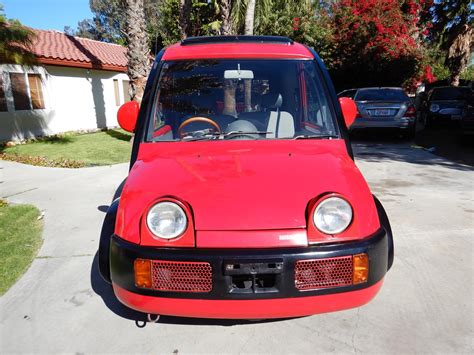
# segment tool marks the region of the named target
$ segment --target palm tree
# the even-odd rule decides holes
[[[450,84],[457,87],[459,84],[461,74],[467,66],[469,62],[471,54],[471,49],[474,45],[473,37],[474,33],[473,29],[467,23],[456,31],[454,37],[450,42],[451,44],[448,49],[445,63],[450,70]]]
[[[445,0],[447,1],[436,2],[430,11],[428,20],[433,21],[433,27],[431,31],[434,41],[438,43],[441,49],[446,51],[445,63],[450,71],[450,85],[458,86],[461,73],[467,66],[474,41],[473,39],[474,33],[472,27],[474,20],[474,16],[472,16],[471,4],[471,0]]]
[[[219,6],[221,21],[221,27],[220,29],[221,35],[229,35],[233,34],[233,29],[231,16],[232,6],[232,0],[220,0],[219,2]]]
[[[128,59],[128,73],[130,80],[131,99],[140,103],[143,95],[146,82],[149,71],[149,49],[147,40],[146,23],[144,11],[144,0],[126,0],[126,34],[128,45],[128,49],[127,53]]]
[[[24,65],[31,65],[36,63],[36,58],[31,49],[35,35],[33,31],[23,25],[17,20],[7,20],[3,12],[3,7],[0,3],[0,63],[8,63]]]
[[[184,39],[188,37],[189,33],[189,22],[191,9],[192,5],[192,1],[190,0],[180,0],[179,26],[180,27],[181,39]]]
[[[245,22],[245,26],[244,31],[245,35],[253,35],[254,31],[255,12],[256,0],[248,0],[247,6],[246,9]]]

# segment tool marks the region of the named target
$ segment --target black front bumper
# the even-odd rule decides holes
[[[389,238],[385,230],[382,228],[373,235],[360,241],[307,247],[303,248],[253,249],[207,249],[185,248],[164,248],[144,247],[126,241],[114,235],[111,240],[110,251],[110,262],[111,278],[113,283],[133,293],[152,296],[172,298],[217,299],[263,299],[311,296],[352,291],[362,289],[373,285],[382,279],[388,270],[390,247]],[[134,281],[134,262],[137,258],[172,261],[209,262],[212,268],[212,291],[205,293],[171,292],[140,288],[136,287]],[[295,263],[300,260],[317,259],[322,259],[361,254],[368,253],[369,261],[369,276],[367,282],[356,285],[326,288],[308,291],[301,291],[295,288]],[[278,263],[280,270],[276,289],[270,292],[238,293],[230,292],[231,277],[224,266],[230,263],[238,263],[247,264]]]

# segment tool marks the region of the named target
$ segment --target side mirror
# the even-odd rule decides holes
[[[342,97],[338,99],[341,107],[345,123],[347,128],[349,128],[353,123],[354,122],[358,112],[357,106],[355,102],[351,99],[347,97]]]
[[[120,107],[117,113],[117,119],[120,127],[126,131],[130,132],[134,132],[139,113],[139,106],[138,102],[134,101],[129,101]]]

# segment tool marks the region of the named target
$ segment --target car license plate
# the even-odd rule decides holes
[[[390,110],[388,109],[376,109],[374,113],[375,116],[389,116],[390,114]]]

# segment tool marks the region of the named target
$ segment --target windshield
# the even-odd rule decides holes
[[[449,87],[451,88],[446,88],[434,89],[432,95],[431,100],[464,100],[468,98],[470,92],[469,88],[454,88]]]
[[[314,62],[306,60],[228,60],[213,59],[209,60],[175,61],[164,62],[160,75],[147,136],[147,141],[159,141],[239,139],[272,139],[327,138],[338,137],[334,116]]]
[[[363,90],[359,90],[355,98],[356,101],[409,101],[408,97],[404,91],[400,89],[367,89]]]

